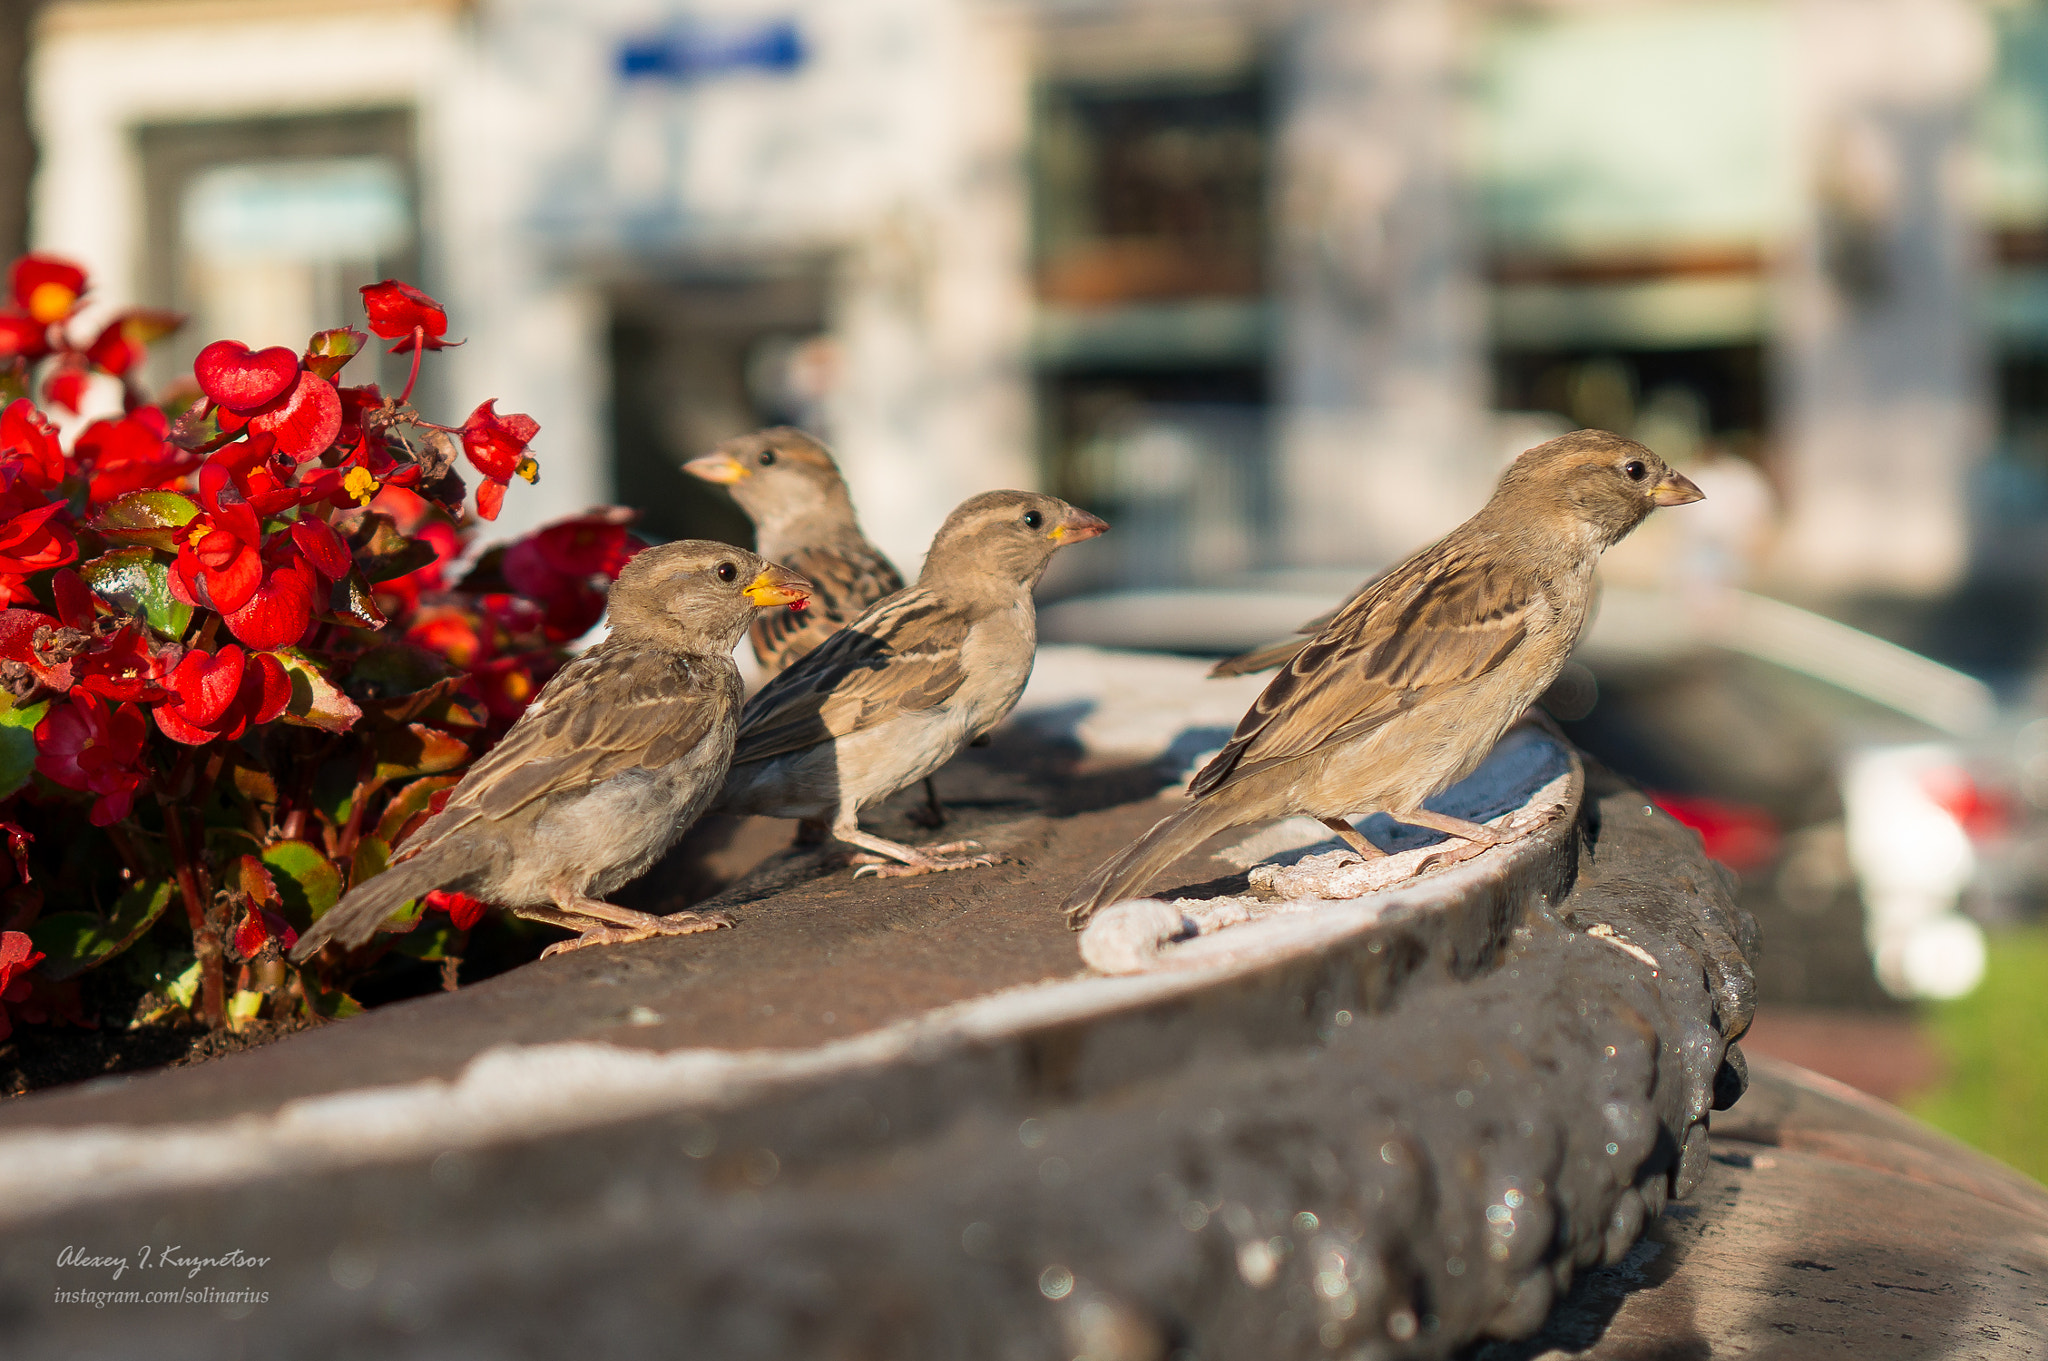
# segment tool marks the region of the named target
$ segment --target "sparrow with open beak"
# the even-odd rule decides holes
[[[1347,816],[1383,810],[1398,821],[1442,831],[1481,847],[1502,839],[1493,829],[1426,810],[1422,802],[1474,771],[1502,735],[1556,678],[1585,624],[1598,559],[1655,508],[1700,500],[1701,491],[1641,444],[1605,432],[1580,430],[1526,451],[1504,472],[1488,504],[1455,531],[1367,585],[1297,650],[1241,720],[1230,742],[1190,783],[1188,803],[1090,874],[1064,903],[1069,922],[1077,928],[1102,907],[1140,892],[1154,877],[1216,832],[1301,813],[1319,818],[1365,858],[1383,854],[1354,829]]]
[[[498,744],[470,767],[441,809],[405,842],[389,868],[350,891],[302,935],[291,957],[303,961],[328,942],[358,946],[407,903],[434,889],[455,890],[580,934],[543,952],[715,929],[728,919],[685,912],[658,917],[610,905],[601,898],[642,873],[674,843],[717,793],[729,768],[743,692],[731,651],[758,611],[803,607],[811,585],[798,574],[731,545],[683,540],[647,549],[628,562],[610,591],[608,636],[559,670]]]
[[[970,841],[916,849],[860,830],[858,813],[936,771],[963,745],[994,728],[1013,709],[1031,673],[1037,644],[1033,590],[1055,550],[1104,533],[1105,522],[1052,496],[1001,490],[972,497],[953,512],[936,535],[917,584],[879,601],[764,688],[746,706],[732,766],[718,811],[829,821],[833,837],[870,853],[860,873],[901,876],[995,864]]]

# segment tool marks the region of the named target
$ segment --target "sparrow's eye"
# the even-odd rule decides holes
[[[1640,482],[1647,476],[1648,468],[1642,460],[1631,460],[1623,465],[1623,472],[1630,480]]]
[[[1043,525],[1043,517],[1040,512],[1034,510],[1025,512],[1023,520],[1028,529],[1036,530]]]
[[[762,467],[772,466],[776,461],[775,451],[771,450],[763,450],[758,457],[758,462]]]
[[[729,583],[736,580],[738,573],[736,566],[730,562],[722,562],[715,568],[716,574],[721,581]]]

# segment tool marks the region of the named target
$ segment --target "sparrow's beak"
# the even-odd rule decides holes
[[[709,482],[724,485],[730,485],[738,482],[750,475],[750,470],[732,455],[722,452],[715,452],[686,462],[683,466],[684,471]]]
[[[1691,480],[1673,470],[1653,488],[1651,499],[1655,505],[1665,507],[1687,504],[1704,499],[1704,494]]]
[[[744,588],[744,593],[756,608],[769,608],[786,605],[800,612],[808,603],[814,588],[808,580],[787,568],[770,563]]]
[[[1105,521],[1084,511],[1070,507],[1063,517],[1048,533],[1048,537],[1057,544],[1063,546],[1095,537],[1107,531],[1109,527]]]

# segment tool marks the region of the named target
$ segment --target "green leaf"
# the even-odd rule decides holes
[[[195,957],[187,967],[163,989],[163,995],[176,1006],[190,1009],[196,997],[202,974],[200,962]]]
[[[168,568],[149,548],[138,546],[113,550],[79,567],[79,574],[91,589],[131,614],[140,614],[155,632],[169,639],[180,638],[190,621],[193,608],[174,599],[170,593]]]
[[[301,972],[300,979],[308,1010],[315,1015],[329,1019],[343,1019],[361,1014],[365,1009],[358,1002],[343,991],[324,991],[315,983],[310,974]]]
[[[374,834],[388,845],[393,845],[410,821],[428,808],[435,794],[458,783],[460,776],[448,775],[416,779],[394,793],[381,816]]]
[[[386,733],[378,741],[375,777],[380,783],[406,776],[441,773],[465,764],[471,758],[468,744],[452,734],[416,722]]]
[[[362,710],[333,683],[318,665],[296,648],[284,648],[270,654],[282,664],[290,679],[293,694],[283,717],[285,722],[335,733],[345,732],[362,717]]]
[[[41,917],[27,931],[36,947],[48,956],[40,967],[44,976],[58,982],[94,967],[121,953],[145,932],[165,910],[174,895],[171,881],[143,881],[128,888],[115,902],[112,914],[106,918],[91,912],[64,912]]]
[[[346,363],[362,350],[369,338],[367,333],[346,326],[318,332],[312,337],[303,358],[305,367],[323,378],[333,380]]]
[[[391,849],[388,843],[376,836],[367,836],[359,841],[352,865],[350,881],[351,887],[359,885],[385,870],[389,861]]]
[[[316,846],[304,841],[282,841],[266,847],[259,857],[271,871],[288,916],[295,920],[315,921],[338,901],[342,891],[342,874]]]
[[[46,700],[33,705],[21,706],[6,692],[0,690],[0,799],[12,794],[27,784],[33,771],[36,754],[34,730],[48,710],[50,701]]]
[[[167,490],[141,490],[119,496],[89,522],[93,529],[108,538],[172,552],[177,547],[176,532],[198,516],[200,509],[196,502],[180,493]]]

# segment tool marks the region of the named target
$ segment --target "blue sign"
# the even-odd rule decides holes
[[[741,27],[683,23],[656,34],[625,39],[618,48],[618,73],[625,79],[648,79],[687,82],[747,71],[778,75],[794,74],[808,59],[807,47],[794,20],[782,19]]]

